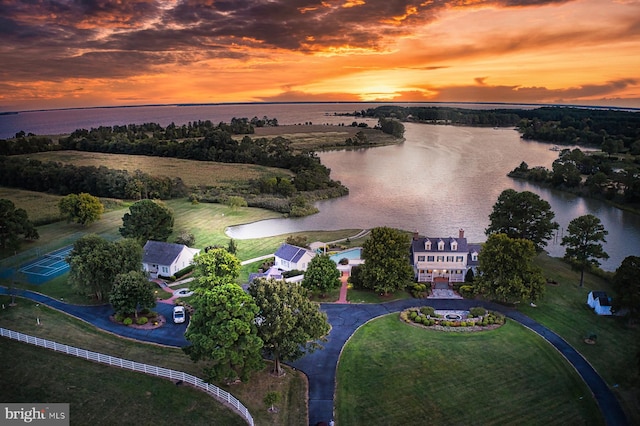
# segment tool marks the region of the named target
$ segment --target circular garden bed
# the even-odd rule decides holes
[[[428,306],[408,308],[400,313],[400,319],[407,323],[442,331],[478,331],[494,329],[504,324],[506,319],[502,314],[487,310],[481,307],[472,308],[468,311],[437,311],[432,307]]]

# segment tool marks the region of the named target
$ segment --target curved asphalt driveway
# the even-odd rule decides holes
[[[581,355],[559,336],[521,313],[497,304],[461,299],[408,299],[374,305],[368,304],[321,304],[322,310],[327,313],[332,328],[323,349],[306,355],[291,365],[307,374],[309,381],[309,417],[311,426],[321,421],[327,422],[333,418],[333,404],[336,370],[340,354],[344,345],[357,328],[374,318],[387,314],[398,312],[410,307],[428,305],[440,310],[467,310],[472,307],[481,305],[488,309],[501,312],[510,318],[524,325],[548,341],[571,363],[587,384],[594,395],[607,425],[620,426],[628,424],[626,417],[618,401],[604,381]]]
[[[386,314],[398,312],[410,307],[428,305],[440,310],[467,310],[471,307],[481,305],[488,309],[498,311],[529,328],[552,344],[574,367],[592,391],[607,424],[613,426],[623,426],[628,424],[626,417],[618,401],[604,381],[581,355],[559,336],[521,313],[493,303],[461,299],[408,299],[379,304],[322,304],[321,309],[326,312],[332,328],[323,349],[306,355],[291,365],[304,372],[309,378],[309,417],[311,425],[332,419],[336,369],[341,351],[348,339],[360,326],[373,319]],[[179,325],[171,323],[172,305],[161,303],[156,304],[156,310],[168,319],[166,326],[152,330],[140,330],[111,322],[108,318],[113,312],[111,305],[92,306],[72,305],[29,290],[14,289],[14,294],[46,305],[69,314],[105,330],[128,338],[170,346],[181,347],[188,345],[184,335],[188,322]],[[0,294],[9,295],[8,289],[0,286]]]
[[[157,303],[155,310],[166,318],[167,322],[165,326],[150,330],[137,329],[112,322],[108,317],[114,313],[111,305],[75,305],[66,303],[39,293],[15,288],[12,293],[19,297],[26,298],[66,313],[91,324],[99,328],[121,336],[137,340],[169,346],[182,347],[187,346],[188,342],[184,336],[188,322],[181,324],[173,324],[172,319],[172,312],[173,306],[165,303]],[[0,294],[9,295],[8,289],[0,286]]]

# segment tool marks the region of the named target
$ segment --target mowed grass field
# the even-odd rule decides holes
[[[207,395],[186,386],[177,386],[169,381],[96,364],[0,337],[0,401],[71,402],[72,424],[165,424],[170,423],[231,425],[244,424],[240,418]],[[125,339],[99,330],[88,324],[28,300],[17,298],[17,305],[0,311],[0,326],[13,330],[77,347],[126,359],[185,372],[203,378],[204,363],[194,363],[178,348],[172,348]],[[279,378],[271,377],[268,366],[264,371],[255,373],[248,383],[228,386],[216,383],[242,401],[253,415],[257,425],[302,425],[307,423],[306,390],[306,378],[299,372],[288,368],[285,376]],[[277,415],[269,413],[262,400],[268,391],[279,392],[282,397]],[[0,302],[7,307],[10,300],[8,296],[0,296]],[[111,413],[118,413],[119,417],[112,418]]]
[[[326,149],[331,149],[337,145],[343,145],[348,138],[352,138],[361,130],[367,137],[369,144],[380,146],[399,143],[401,140],[377,130],[370,128],[364,128],[347,126],[325,125],[306,125],[292,125],[273,127],[267,127],[255,128],[255,134],[250,136],[253,138],[265,137],[270,138],[280,136],[291,141],[294,149],[301,152],[310,150],[315,151]],[[243,135],[238,135],[233,138],[242,139]]]
[[[25,154],[25,157],[45,162],[51,161],[80,166],[103,166],[107,168],[132,172],[139,170],[154,176],[180,177],[187,187],[198,186],[233,186],[254,179],[277,176],[289,176],[293,174],[288,170],[248,164],[230,164],[204,161],[186,160],[171,158],[144,156],[140,155],[110,154],[66,150],[64,151],[56,151]]]
[[[603,425],[597,405],[587,387],[567,361],[546,341],[516,323],[508,321],[506,325],[496,330],[473,333],[451,333],[434,331],[400,322],[398,314],[391,314],[367,323],[355,333],[344,348],[338,365],[335,408],[337,424],[354,425],[546,425]]]
[[[542,267],[547,278],[556,281],[558,285],[547,285],[545,296],[535,308],[525,305],[519,307],[520,311],[557,333],[586,358],[607,383],[618,398],[626,412],[632,424],[640,424],[640,375],[637,356],[640,351],[640,327],[636,324],[630,326],[624,318],[598,316],[586,304],[588,293],[592,291],[606,291],[609,296],[615,296],[610,280],[591,274],[585,274],[584,287],[579,288],[579,272],[574,271],[568,264],[542,253],[535,260],[536,264]],[[597,335],[597,343],[593,345],[584,343],[584,338],[592,334]]]

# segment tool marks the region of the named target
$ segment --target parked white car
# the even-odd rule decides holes
[[[175,306],[173,309],[173,322],[177,324],[185,322],[186,316],[185,310],[184,306]]]

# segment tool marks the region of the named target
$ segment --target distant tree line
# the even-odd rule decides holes
[[[526,162],[522,162],[519,166],[509,173],[510,177],[525,179],[577,194],[611,201],[635,207],[640,206],[640,162],[638,158],[625,157],[621,158],[604,155],[587,154],[577,148],[572,150],[566,149],[561,151],[558,158],[553,162],[551,170],[541,166],[530,168]]]
[[[126,199],[136,199],[151,198],[168,199],[186,195],[186,188],[180,178],[175,178],[152,176],[137,170],[132,174],[124,170],[115,170],[104,167],[65,165],[55,162],[43,162],[36,160],[19,157],[12,157],[0,156],[0,186],[12,187],[41,192],[47,192],[62,195],[74,193],[87,193],[99,197]]]
[[[215,125],[210,121],[198,121],[179,126],[172,123],[165,128],[155,123],[103,126],[89,130],[79,129],[55,143],[48,138],[26,137],[21,133],[20,138],[7,141],[0,141],[0,147],[9,155],[58,149],[94,152],[167,157],[203,161],[254,164],[291,170],[296,175],[292,178],[284,177],[265,178],[232,188],[192,188],[194,200],[224,203],[231,196],[245,196],[249,205],[267,208],[298,216],[316,212],[309,202],[315,199],[330,198],[347,194],[349,189],[330,178],[330,171],[313,152],[295,152],[290,141],[282,137],[253,139],[247,135],[238,142],[231,134],[253,134],[254,127],[277,126],[278,122],[265,116],[261,119],[234,118],[231,122]],[[0,161],[5,166],[0,173],[0,185],[60,194],[85,192],[100,197],[131,199],[157,198],[164,199],[186,195],[186,189],[180,180],[150,176],[138,171],[132,174],[125,171],[91,167],[80,167],[12,158],[10,164],[4,156]],[[366,141],[364,134],[358,134],[352,144],[357,145]],[[297,192],[315,193],[312,197],[294,197]],[[26,148],[19,146],[24,141]]]
[[[544,107],[532,109],[502,109],[480,110],[445,107],[426,107],[382,106],[353,113],[357,116],[381,118],[395,118],[401,121],[412,121],[424,123],[476,126],[517,127],[523,138],[560,144],[572,144],[602,147],[605,152],[621,152],[625,150],[633,150],[640,155],[640,113],[620,110],[561,107]]]

